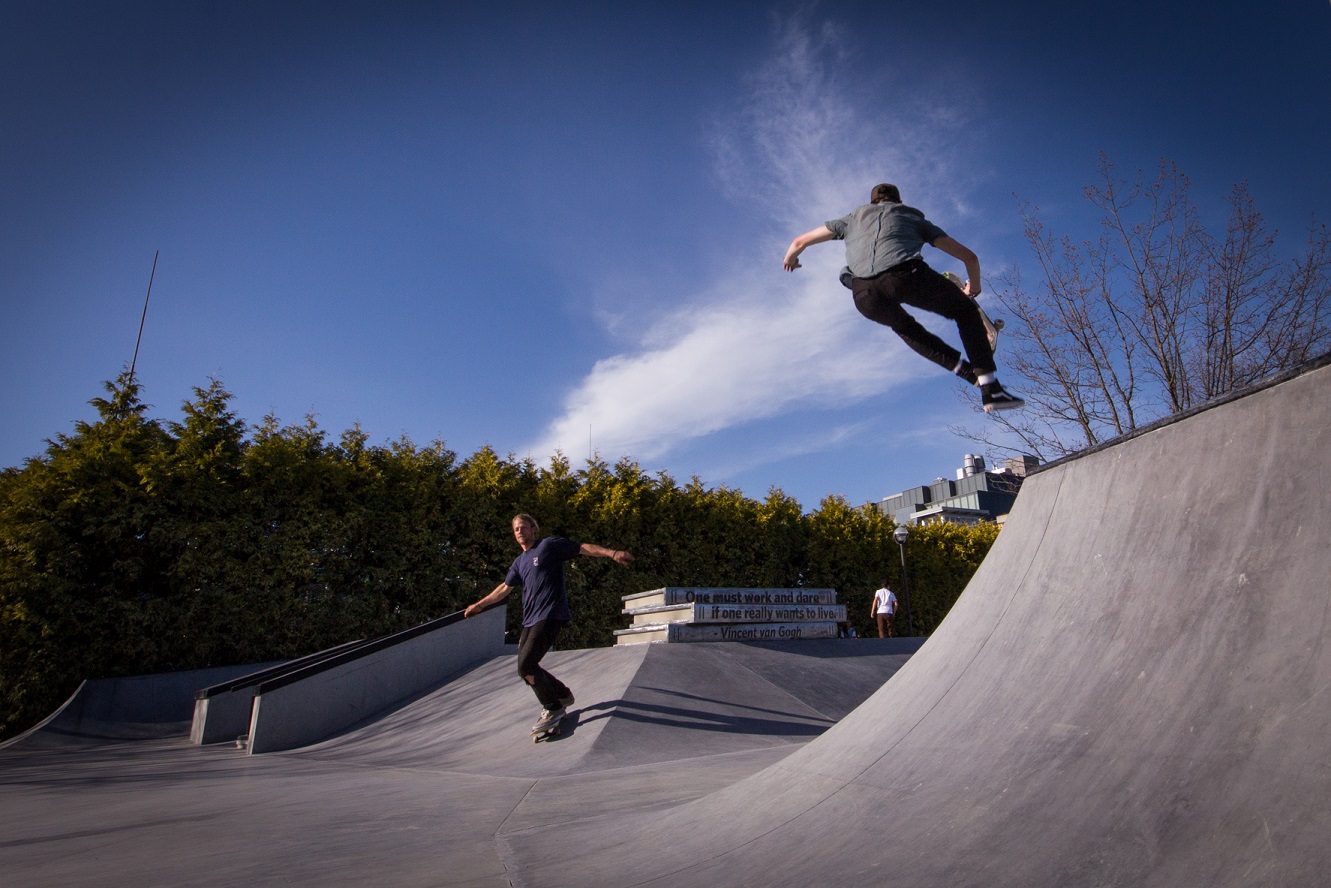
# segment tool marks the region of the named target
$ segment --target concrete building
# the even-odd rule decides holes
[[[1006,460],[1001,468],[987,472],[984,457],[967,453],[962,467],[957,469],[955,481],[937,477],[932,484],[911,488],[878,502],[878,508],[900,524],[923,524],[944,521],[961,524],[974,524],[984,521],[1002,521],[1010,510],[1028,471],[1040,463],[1034,456],[1024,456]]]

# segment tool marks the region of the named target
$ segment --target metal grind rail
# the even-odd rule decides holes
[[[201,738],[234,739],[250,753],[278,751],[316,743],[382,713],[405,700],[436,687],[466,669],[502,654],[507,607],[495,606],[467,620],[461,610],[379,638],[328,651],[326,655],[295,663],[281,669],[266,670],[241,690],[212,698],[204,704],[210,708],[222,700],[239,703],[220,731],[199,731]]]
[[[464,611],[458,611],[397,632],[371,639],[350,643],[311,656],[307,662],[295,661],[285,666],[255,674],[259,679],[253,682],[256,696],[314,676],[410,640],[465,620]]]
[[[464,611],[458,611],[382,637],[353,641],[197,691],[190,740],[197,745],[232,741],[251,752],[290,748],[314,742],[443,680],[447,675],[501,652],[503,640],[504,610],[492,615],[493,607],[475,617],[470,625],[463,627]]]

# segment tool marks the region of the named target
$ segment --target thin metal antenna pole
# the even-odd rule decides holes
[[[139,330],[129,375],[129,382],[132,386],[139,348],[146,319],[146,314],[151,293],[152,284],[155,277],[155,271],[160,251],[155,251],[153,264],[142,314]]]

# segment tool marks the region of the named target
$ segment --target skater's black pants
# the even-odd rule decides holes
[[[522,629],[520,636],[517,666],[519,674],[531,687],[545,710],[559,708],[559,700],[571,696],[570,689],[538,664],[554,643],[567,621],[547,620]]]
[[[851,278],[851,287],[857,309],[866,317],[889,327],[915,352],[952,372],[961,358],[960,353],[920,324],[902,305],[910,305],[942,316],[956,323],[969,363],[978,375],[996,371],[993,354],[977,304],[949,280],[931,268],[919,257],[896,266],[872,278]]]

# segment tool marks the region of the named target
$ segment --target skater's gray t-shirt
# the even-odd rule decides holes
[[[522,587],[523,627],[530,626],[545,620],[571,620],[564,576],[564,563],[580,554],[581,544],[564,538],[546,537],[517,557],[510,567],[504,583],[511,587]]]
[[[845,240],[847,269],[851,275],[861,278],[873,277],[892,267],[921,256],[923,244],[931,244],[946,233],[928,220],[920,210],[900,203],[884,202],[860,206],[842,218],[826,222],[826,227],[840,239]]]

